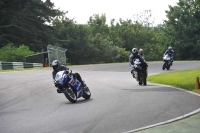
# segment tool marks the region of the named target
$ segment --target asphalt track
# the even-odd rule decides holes
[[[51,74],[51,69],[28,70],[11,72],[0,72],[0,133],[83,133],[113,133],[130,132],[140,128],[170,120],[186,115],[200,108],[200,97],[188,92],[168,86],[164,86],[147,82],[147,86],[139,86],[137,82],[130,76],[130,68],[127,63],[121,63],[119,64],[90,65],[78,66],[71,66],[70,68],[74,71],[78,71],[89,86],[92,94],[91,99],[85,100],[82,98],[78,99],[77,103],[73,104],[68,101],[63,94],[58,94],[53,84]],[[167,72],[175,72],[187,69],[200,68],[200,61],[194,62],[175,62],[169,71],[160,69],[162,66],[162,62],[149,62],[149,67],[148,71],[149,75]]]

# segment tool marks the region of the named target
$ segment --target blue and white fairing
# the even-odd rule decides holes
[[[138,59],[137,58],[134,62],[134,68],[137,69],[141,70],[142,69],[140,60]]]
[[[76,92],[77,98],[81,97],[83,94],[83,92],[81,88],[81,82],[76,79],[73,75],[65,74],[64,71],[61,71],[57,73],[55,79],[55,81],[59,82],[62,86],[68,81],[68,85],[69,83],[74,88]]]
[[[163,57],[163,61],[169,61],[170,60],[170,56],[167,54]]]

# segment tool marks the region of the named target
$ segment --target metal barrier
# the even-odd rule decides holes
[[[0,62],[0,70],[8,70],[17,69],[32,68],[38,68],[43,67],[43,64],[41,63],[34,63],[20,62]]]

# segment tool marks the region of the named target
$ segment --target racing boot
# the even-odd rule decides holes
[[[62,92],[58,87],[57,92],[58,93],[62,93]]]
[[[83,80],[79,81],[81,82],[81,87],[84,88],[85,86],[85,84]]]
[[[135,78],[134,70],[132,70],[131,73],[133,78]]]
[[[61,88],[60,90],[60,85],[55,83],[56,84],[54,84],[57,89],[57,93],[62,93]]]

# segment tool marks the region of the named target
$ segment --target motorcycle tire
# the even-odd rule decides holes
[[[143,79],[143,85],[147,85],[146,78],[147,78],[146,73],[144,73],[143,77],[142,81]]]
[[[168,65],[167,68],[168,71],[170,69],[170,65]]]
[[[142,75],[143,76],[141,72],[138,72],[138,78],[137,76],[138,80],[138,84],[140,85],[144,84],[142,82],[142,77],[143,79]]]
[[[70,87],[63,89],[63,92],[65,96],[71,103],[75,103],[77,101],[77,97],[72,88]]]
[[[164,71],[166,64],[166,63],[164,63],[162,68]]]
[[[86,84],[83,90],[83,96],[81,96],[85,99],[89,99],[91,97],[91,93],[88,87],[87,88]]]

